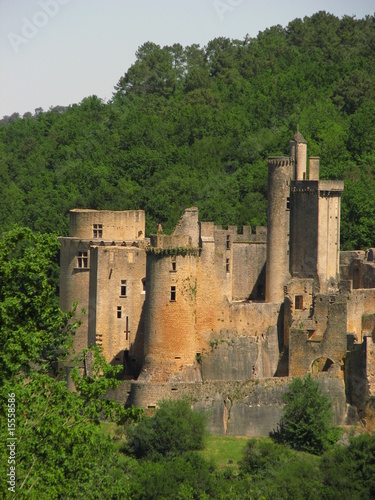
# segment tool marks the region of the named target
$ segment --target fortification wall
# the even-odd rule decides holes
[[[237,436],[242,435],[252,437],[269,435],[271,431],[276,430],[283,410],[282,396],[287,390],[291,379],[286,377],[251,381],[231,382],[217,381],[189,384],[178,383],[149,384],[136,381],[132,383],[129,404],[144,407],[156,407],[159,401],[163,399],[177,399],[185,396],[190,399],[195,410],[207,412],[209,423],[208,428],[211,433]],[[346,422],[348,411],[345,396],[345,387],[342,379],[332,377],[327,374],[320,374],[317,378],[323,390],[333,403],[334,419],[334,425],[340,425]]]
[[[232,268],[232,300],[236,301],[241,300],[264,300],[265,296],[266,251],[266,241],[252,242],[244,242],[234,241],[233,246],[232,257],[233,261]]]

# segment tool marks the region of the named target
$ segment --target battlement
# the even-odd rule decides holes
[[[294,166],[295,161],[294,158],[285,156],[277,156],[273,157],[269,157],[267,160],[268,167],[277,167],[275,168],[282,167],[289,167]]]

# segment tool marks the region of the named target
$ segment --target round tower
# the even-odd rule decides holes
[[[148,251],[146,272],[147,280],[147,288],[145,308],[145,362],[142,377],[150,378],[154,381],[164,382],[176,378],[176,372],[184,380],[183,372],[187,367],[191,367],[195,364],[196,348],[195,336],[196,312],[196,271],[198,256],[198,249],[192,248],[166,248],[152,248]]]
[[[293,158],[285,157],[270,157],[268,160],[268,215],[266,277],[266,302],[282,302],[284,299],[284,288],[289,276],[289,221],[290,199],[290,182],[293,176],[294,162]]]
[[[307,156],[307,143],[304,137],[299,131],[297,126],[297,132],[290,143],[290,156],[295,162],[295,173],[293,176],[294,179],[298,181],[302,180],[306,180]]]

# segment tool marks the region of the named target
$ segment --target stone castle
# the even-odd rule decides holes
[[[344,186],[342,181],[319,180],[319,157],[307,157],[307,143],[299,131],[290,143],[290,156],[268,158],[268,226],[253,229],[245,225],[239,234],[235,225],[224,229],[209,222],[198,222],[198,208],[187,208],[172,235],[157,234],[145,239],[145,215],[143,211],[119,211],[72,210],[70,216],[70,236],[61,238],[61,265],[60,304],[65,311],[71,309],[74,302],[85,311],[74,341],[76,353],[91,344],[101,345],[107,361],[123,366],[123,383],[114,396],[124,402],[153,408],[161,398],[189,396],[195,407],[210,409],[210,429],[217,433],[256,435],[266,434],[276,426],[282,410],[281,396],[291,378],[314,372],[334,403],[335,423],[349,423],[365,416],[367,403],[375,394],[375,250],[339,252],[340,200]]]

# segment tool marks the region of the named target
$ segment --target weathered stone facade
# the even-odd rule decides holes
[[[116,212],[81,210],[72,210],[70,237],[61,239],[61,307],[68,310],[76,302],[87,311],[74,341],[76,351],[93,344],[101,345],[108,362],[124,365],[124,378],[133,379],[116,395],[120,400],[144,406],[155,406],[161,398],[189,395],[197,408],[211,408],[211,430],[221,433],[255,435],[267,433],[275,427],[282,408],[281,397],[290,376],[301,376],[310,372],[316,375],[334,403],[336,423],[352,422],[355,415],[364,416],[366,398],[375,394],[375,251],[339,252],[341,181],[319,180],[319,157],[310,157],[307,172],[307,143],[298,131],[290,144],[290,156],[269,158],[268,229],[243,227],[240,233],[234,225],[225,229],[210,222],[198,222],[198,208],[187,209],[172,235],[157,234],[148,239],[144,236],[145,216],[143,211]]]

